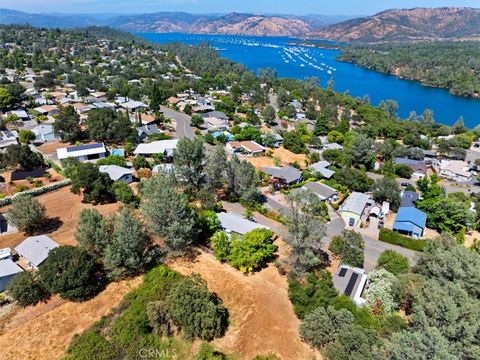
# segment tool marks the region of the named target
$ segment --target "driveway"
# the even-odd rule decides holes
[[[165,117],[175,120],[176,124],[176,134],[178,138],[188,137],[192,139],[196,137],[195,133],[191,125],[191,117],[181,112],[173,110],[165,106],[161,106],[161,111]]]

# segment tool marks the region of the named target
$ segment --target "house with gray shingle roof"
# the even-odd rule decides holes
[[[27,238],[15,248],[16,252],[28,262],[29,266],[36,269],[46,260],[50,251],[58,247],[60,245],[54,241],[46,235],[41,235],[37,236],[33,236]]]

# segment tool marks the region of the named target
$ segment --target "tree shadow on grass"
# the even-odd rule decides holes
[[[49,233],[51,233],[57,230],[63,225],[63,221],[58,217],[53,217],[55,218],[47,218],[44,223],[42,227],[42,231],[44,234]]]

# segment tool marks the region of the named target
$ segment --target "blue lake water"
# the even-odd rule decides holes
[[[334,78],[334,90],[341,92],[348,91],[351,95],[362,97],[367,94],[375,106],[381,101],[387,99],[395,99],[399,104],[399,117],[407,118],[411,110],[421,114],[426,108],[433,109],[435,121],[449,125],[453,124],[460,116],[464,117],[466,125],[471,128],[480,123],[480,100],[459,97],[451,94],[446,90],[426,87],[417,82],[399,79],[393,76],[380,73],[362,68],[352,64],[336,61],[339,51],[294,45],[288,44],[296,39],[281,37],[263,37],[220,35],[199,35],[172,33],[166,34],[141,33],[139,35],[152,42],[161,43],[181,42],[189,44],[197,44],[207,42],[219,50],[221,55],[232,60],[243,64],[253,71],[268,67],[275,69],[280,77],[285,77],[302,79],[313,76],[320,78],[321,86],[326,87],[330,78]]]

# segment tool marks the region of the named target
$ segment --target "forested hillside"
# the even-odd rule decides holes
[[[472,42],[460,43],[439,43],[417,44],[389,44],[345,47],[339,60],[355,63],[360,66],[386,73],[392,74],[406,79],[419,81],[423,84],[428,86],[445,88],[454,94],[469,97],[480,97],[480,47],[478,43]]]

